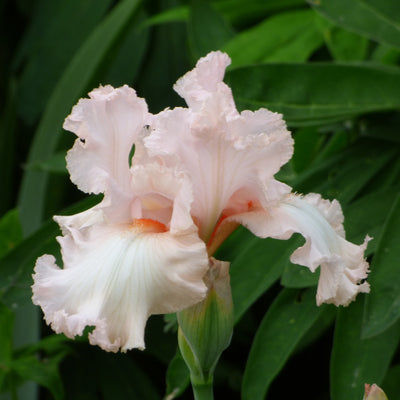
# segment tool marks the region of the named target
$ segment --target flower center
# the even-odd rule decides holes
[[[208,256],[212,256],[215,252],[225,240],[239,225],[237,222],[232,221],[223,223],[228,216],[226,215],[222,215],[213,231],[210,239],[207,244]]]
[[[140,219],[135,219],[132,224],[133,228],[145,233],[160,233],[167,232],[168,230],[166,226],[162,223],[158,221],[152,219],[144,218],[138,218]]]

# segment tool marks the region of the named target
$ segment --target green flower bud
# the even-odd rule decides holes
[[[214,370],[221,353],[227,348],[230,343],[233,329],[233,307],[230,284],[229,269],[229,263],[210,259],[210,268],[204,280],[208,288],[208,293],[206,298],[201,302],[178,313],[179,330],[178,335],[178,342],[181,353],[191,372],[192,383],[196,382],[201,383],[211,382]]]

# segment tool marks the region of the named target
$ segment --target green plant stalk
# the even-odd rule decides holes
[[[214,364],[208,371],[203,371],[201,367],[198,359],[190,346],[183,333],[181,327],[179,327],[178,334],[178,341],[180,350],[183,357],[190,372],[190,378],[192,386],[194,396],[195,400],[213,400],[213,376],[214,370],[218,360]]]
[[[204,280],[208,288],[208,294],[203,301],[178,313],[179,328],[178,333],[178,340],[179,348],[189,370],[195,400],[213,400],[213,376],[215,368],[222,353],[229,345],[231,339],[233,327],[233,307],[229,275],[229,263],[221,262],[211,259],[210,268]]]
[[[213,400],[213,381],[212,376],[211,378],[208,382],[198,383],[194,383],[192,379],[192,387],[194,395],[194,399],[197,400]]]

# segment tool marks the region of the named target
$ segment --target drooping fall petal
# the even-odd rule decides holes
[[[58,268],[53,256],[45,255],[38,259],[35,270],[33,290],[33,302],[41,306],[46,320],[57,333],[63,333],[72,338],[76,335],[81,335],[86,326],[96,327],[89,336],[91,344],[96,344],[108,351],[125,351],[132,348],[144,348],[144,330],[147,318],[152,314],[175,312],[198,302],[204,298],[207,289],[202,279],[208,267],[208,262],[204,244],[195,233],[179,236],[163,231],[163,224],[148,220],[139,221],[131,226],[110,227],[99,224],[76,231],[74,236],[67,235],[58,239],[62,247],[63,261],[63,269]]]
[[[66,120],[64,127],[76,133],[79,137],[67,158],[71,179],[82,190],[95,193],[104,193],[103,201],[91,209],[75,215],[54,217],[62,229],[63,237],[57,238],[61,246],[63,269],[58,267],[53,256],[45,255],[38,259],[34,274],[33,301],[42,307],[46,320],[56,332],[63,332],[69,337],[81,335],[85,326],[95,326],[89,341],[109,351],[127,350],[135,347],[144,348],[144,330],[147,319],[151,314],[175,312],[201,301],[207,292],[203,277],[209,267],[205,243],[199,239],[190,212],[193,199],[191,183],[183,172],[159,163],[149,157],[143,145],[143,138],[147,133],[147,106],[143,99],[138,98],[133,90],[125,86],[118,89],[107,86],[91,91],[90,98],[81,100]],[[133,145],[138,152],[140,162],[131,162],[130,157]]]
[[[321,270],[317,292],[317,304],[330,303],[337,305],[348,305],[361,292],[369,292],[369,284],[365,282],[368,274],[368,264],[363,256],[369,239],[368,235],[362,245],[355,245],[344,238],[343,215],[339,202],[323,200],[320,195],[311,193],[305,197],[292,194],[286,197],[279,203],[264,210],[236,215],[231,218],[243,224],[259,237],[270,237],[280,239],[289,239],[293,233],[299,233],[306,239],[305,244],[294,252],[291,257],[291,262],[306,266],[313,272],[320,266]]]

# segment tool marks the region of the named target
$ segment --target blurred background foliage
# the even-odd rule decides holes
[[[74,213],[96,203],[99,198],[83,196],[69,180],[63,157],[74,141],[73,135],[62,131],[62,122],[78,99],[102,83],[117,86],[127,83],[146,99],[152,113],[184,103],[172,90],[172,84],[210,50],[225,50],[233,59],[226,76],[240,110],[265,107],[282,113],[295,137],[295,155],[277,176],[301,193],[319,192],[328,199],[338,198],[343,206],[347,238],[359,245],[367,233],[375,239],[368,246],[371,294],[361,295],[348,308],[315,305],[317,275],[289,262],[289,255],[302,239],[294,236],[290,241],[259,240],[240,228],[227,240],[216,257],[230,261],[236,324],[231,346],[222,356],[215,375],[215,397],[250,400],[292,398],[345,400],[362,398],[364,382],[381,384],[390,399],[397,399],[400,392],[400,361],[398,349],[400,334],[400,133],[400,3],[396,0],[180,0],[2,0],[0,7],[0,217],[0,399],[54,399],[59,400],[192,398],[187,370],[176,350],[176,324],[173,316],[152,316],[146,330],[147,350],[114,355],[88,345],[85,337],[72,341],[52,332],[41,320],[40,310],[31,304],[31,276],[36,258],[46,252],[58,253],[55,236],[60,233],[51,215]]]

